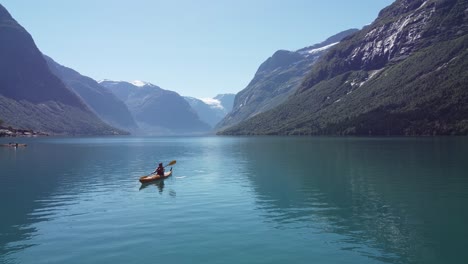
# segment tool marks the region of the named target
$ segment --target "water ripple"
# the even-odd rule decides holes
[[[454,263],[467,256],[462,247],[468,232],[465,224],[467,220],[468,180],[464,175],[467,169],[464,159],[468,153],[463,142],[442,144],[424,140],[401,140],[302,138],[48,138],[30,142],[31,148],[15,154],[0,152],[2,170],[2,200],[12,202],[0,204],[4,214],[0,235],[0,263],[151,263],[155,261],[179,263],[223,262],[256,263],[310,262],[325,263],[438,263]],[[156,162],[177,159],[173,176],[163,181],[143,186],[138,181],[139,177],[153,171]],[[34,168],[35,174],[31,176],[30,168]],[[12,201],[11,197],[22,197]]]

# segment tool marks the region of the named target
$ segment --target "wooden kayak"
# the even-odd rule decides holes
[[[167,178],[171,176],[172,174],[172,167],[170,171],[165,173],[163,177],[154,173],[149,175],[140,177],[139,181],[142,183],[147,183],[158,180]]]

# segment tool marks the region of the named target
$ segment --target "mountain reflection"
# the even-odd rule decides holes
[[[444,260],[445,263],[458,262],[460,256],[468,257],[462,247],[468,233],[468,229],[459,223],[468,221],[466,189],[468,191],[467,164],[460,159],[467,156],[467,141],[448,139],[415,139],[299,138],[280,141],[275,138],[261,138],[240,147],[248,160],[248,177],[256,194],[258,209],[263,210],[265,219],[275,224],[276,228],[296,228],[303,231],[308,230],[304,236],[320,236],[326,234],[342,235],[338,242],[343,250],[353,250],[369,257],[394,263],[410,263],[414,262],[429,263]]]
[[[201,254],[198,260],[205,259],[204,250],[221,251],[226,259],[234,258],[241,250],[260,250],[270,255],[269,262],[282,263],[291,257],[288,251],[284,254],[277,250],[296,251],[296,261],[308,258],[339,260],[349,256],[351,263],[374,262],[409,263],[459,263],[468,256],[464,248],[468,218],[468,183],[467,172],[468,140],[463,138],[332,138],[258,137],[208,137],[204,138],[126,138],[121,140],[112,138],[37,139],[21,152],[0,151],[0,165],[2,172],[0,193],[2,216],[0,228],[0,262],[23,263],[44,256],[53,256],[59,247],[65,253],[54,263],[63,263],[87,255],[97,262],[120,251],[130,261],[143,246],[157,244],[161,252],[174,252],[165,259],[178,258],[181,245]],[[138,178],[153,170],[156,161],[178,160],[174,177],[141,187]],[[255,261],[257,252],[251,251],[245,255]],[[102,254],[103,246],[108,254]]]
[[[150,170],[158,156],[150,149],[146,148],[142,150],[137,143],[128,140],[121,144],[100,143],[99,139],[66,139],[53,138],[49,139],[23,139],[29,146],[20,152],[13,152],[7,149],[0,149],[0,162],[2,170],[0,201],[0,207],[5,213],[2,217],[0,228],[0,263],[3,257],[35,245],[28,242],[38,233],[35,224],[66,216],[65,211],[72,205],[76,205],[79,200],[89,201],[99,196],[115,193],[125,185],[133,185],[140,174],[145,174],[145,167]],[[85,207],[83,214],[88,213]],[[112,156],[112,159],[102,158]],[[141,167],[141,171],[134,170]],[[160,192],[164,188],[160,186]]]

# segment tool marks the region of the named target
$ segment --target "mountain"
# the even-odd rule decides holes
[[[381,11],[374,22],[357,33],[346,38],[327,52],[314,66],[297,91],[287,101],[276,108],[255,117],[225,131],[220,134],[245,134],[316,135],[320,134],[345,135],[468,135],[468,0],[398,0]]]
[[[94,80],[86,76],[84,76],[74,70],[61,65],[56,62],[48,56],[44,56],[51,71],[63,81],[66,85],[69,88],[81,97],[88,107],[102,119],[111,125],[126,130],[133,130],[137,128],[137,126],[130,112],[124,102],[119,99],[110,91],[106,88],[102,86]]]
[[[195,111],[202,121],[208,124],[213,127],[232,110],[233,103],[235,94],[220,94],[213,98],[209,98],[199,99],[192,97],[183,97],[190,105]]]
[[[236,94],[231,94],[227,93],[229,94],[219,94],[212,98],[220,102],[220,105],[223,107],[226,114],[232,111],[233,105],[234,105],[234,101]]]
[[[176,92],[165,90],[153,84],[140,81],[130,82],[104,80],[99,83],[103,86],[106,87],[125,103],[140,127],[144,132],[152,134],[187,134],[208,132],[210,129],[209,125],[201,121],[199,117],[186,101]]]
[[[239,92],[235,97],[233,109],[217,126],[217,130],[221,130],[236,124],[275,107],[286,101],[289,96],[295,92],[303,79],[310,70],[313,64],[330,48],[337,44],[342,39],[357,31],[357,29],[350,29],[339,33],[329,38],[321,43],[294,51],[280,50],[274,53],[273,55],[260,65],[253,79],[246,88]]]
[[[122,132],[102,122],[75,93],[66,88],[63,82],[51,72],[42,54],[38,49],[29,33],[20,25],[16,22],[4,7],[0,4],[0,59],[0,106],[0,119],[4,120],[7,125],[22,129],[31,129],[52,134],[114,134]]]

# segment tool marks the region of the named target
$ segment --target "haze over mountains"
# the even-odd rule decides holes
[[[89,77],[84,76],[72,69],[66,67],[59,64],[46,55],[45,58],[52,72],[62,80],[66,85],[69,88],[79,95],[88,106],[91,109],[103,120],[116,127],[126,130],[135,130],[137,125],[126,105],[109,90],[94,80]]]
[[[199,99],[192,97],[183,97],[191,106],[197,113],[201,120],[208,124],[213,128],[231,111],[234,103],[235,94],[221,94],[211,98]]]
[[[221,94],[214,98],[202,99],[186,97],[143,81],[128,82],[107,80],[98,82],[58,63],[40,52],[28,32],[15,21],[4,7],[0,6],[0,118],[7,125],[23,129],[31,129],[52,134],[75,135],[106,135],[131,133],[157,135],[197,135],[210,133],[214,129],[226,135],[468,135],[468,0],[398,0],[381,11],[374,22],[360,30],[352,29],[341,32],[318,44],[294,51],[279,50],[260,65],[252,81],[238,94]]]
[[[287,101],[275,108],[260,114],[225,130],[220,134],[239,135],[251,134],[262,135],[320,135],[324,134],[343,135],[468,135],[468,0],[398,0],[381,11],[377,19],[371,24],[332,47],[312,68],[297,90]]]
[[[60,65],[51,58],[42,54],[37,48],[28,32],[15,21],[4,7],[0,5],[0,70],[0,119],[7,125],[15,128],[36,130],[52,134],[85,135],[128,134],[127,130],[139,134],[167,135],[184,134],[184,135],[208,133],[214,124],[210,125],[202,121],[186,100],[175,92],[164,90],[152,84],[139,81],[134,83],[105,81],[100,83],[70,68]],[[217,112],[219,120],[229,111],[223,108],[221,112],[215,108],[209,110]]]
[[[205,133],[211,130],[209,125],[200,120],[197,114],[184,99],[184,98],[175,92],[171,91],[165,90],[153,84],[140,81],[133,82],[115,81],[104,80],[99,83],[107,88],[126,104],[141,129],[154,135],[165,134]]]
[[[15,21],[4,7],[0,4],[0,118],[7,124],[18,128],[38,130],[55,134],[72,134],[76,135],[83,134],[119,134],[123,132],[110,126],[99,119],[75,93],[69,90],[61,80],[51,72],[42,54],[38,49],[29,33]]]

